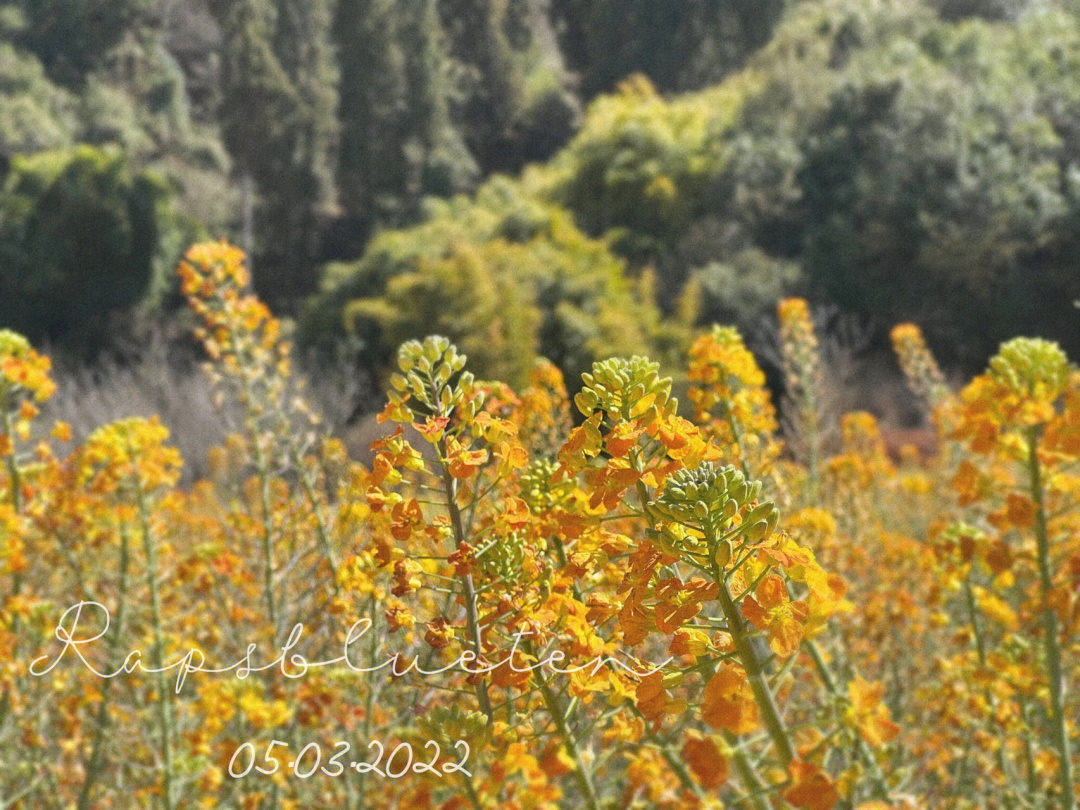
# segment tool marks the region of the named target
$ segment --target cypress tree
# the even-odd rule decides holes
[[[340,197],[356,248],[374,227],[401,225],[416,218],[423,195],[447,195],[469,188],[476,176],[475,164],[451,119],[449,102],[452,92],[442,30],[434,0],[340,0],[336,25],[341,71],[339,117],[341,124],[341,150],[337,174]]]
[[[477,170],[473,157],[451,119],[449,101],[452,90],[449,79],[449,63],[435,0],[406,0],[405,23],[402,30],[402,48],[407,55],[406,70],[411,102],[406,124],[406,139],[403,149],[409,172],[406,194],[406,212],[410,219],[416,215],[421,196],[428,194],[446,196],[469,187],[476,178]]]
[[[398,7],[396,0],[340,0],[334,27],[337,42],[341,75],[338,116],[341,126],[341,144],[337,172],[339,199],[353,235],[349,249],[358,250],[371,226],[396,219],[404,182],[404,174],[397,150],[404,127],[404,112],[409,102],[404,57],[400,42]]]
[[[452,33],[452,56],[468,69],[464,72],[472,78],[468,84],[461,115],[468,144],[478,158],[485,172],[512,169],[514,163],[512,142],[515,125],[522,121],[526,103],[525,75],[513,45],[511,33],[527,44],[527,31],[523,26],[523,15],[521,9],[511,9],[505,0],[443,0],[443,17]]]
[[[318,223],[315,213],[330,194],[330,165],[335,134],[332,118],[334,85],[329,54],[329,14],[324,0],[215,0],[212,7],[222,28],[222,125],[224,138],[244,187],[253,180],[259,195],[254,226],[253,274],[257,290],[275,306],[288,310],[299,297],[314,289]]]

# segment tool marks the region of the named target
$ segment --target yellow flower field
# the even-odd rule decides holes
[[[210,453],[208,479],[180,486],[181,458],[158,420],[133,418],[102,426],[76,447],[65,424],[46,424],[38,409],[52,395],[49,360],[12,331],[0,337],[0,809],[407,808],[538,810],[545,808],[808,808],[1072,808],[1080,782],[1080,372],[1053,342],[1016,337],[962,390],[950,390],[915,325],[897,325],[892,334],[900,365],[934,426],[933,448],[890,451],[872,415],[845,414],[837,442],[822,438],[820,351],[806,302],[789,298],[778,305],[785,385],[799,442],[784,443],[764,375],[735,328],[718,326],[696,337],[679,384],[646,357],[617,357],[594,364],[574,397],[554,365],[541,361],[521,390],[473,378],[467,358],[442,337],[407,342],[399,349],[369,466],[352,459],[304,401],[278,321],[251,292],[241,251],[215,242],[192,247],[178,270],[223,407],[237,416],[231,438]]]

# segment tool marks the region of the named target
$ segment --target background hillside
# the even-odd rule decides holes
[[[0,6],[0,323],[82,359],[115,350],[144,328],[178,318],[174,267],[181,252],[197,238],[228,238],[248,251],[257,292],[293,325],[303,346],[345,350],[378,378],[403,339],[439,330],[458,342],[480,373],[520,382],[539,354],[553,359],[574,381],[593,359],[638,351],[673,360],[687,347],[692,328],[716,321],[738,324],[753,340],[779,297],[796,293],[857,325],[870,349],[883,344],[886,326],[903,319],[919,323],[948,369],[978,369],[1003,338],[1020,333],[1056,338],[1074,357],[1080,350],[1075,302],[1080,290],[1080,10],[1057,0],[684,0],[6,0]]]

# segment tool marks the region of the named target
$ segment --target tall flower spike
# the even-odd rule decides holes
[[[894,327],[890,335],[896,355],[909,387],[913,393],[932,407],[947,395],[948,391],[943,375],[918,326],[911,323],[903,323]]]
[[[690,366],[687,377],[699,386],[691,389],[690,395],[699,422],[705,421],[718,403],[730,401],[739,390],[764,386],[766,380],[752,353],[747,349],[742,337],[735,327],[714,325],[709,332],[700,336],[689,350]]]
[[[1069,365],[1067,357],[1057,343],[1043,339],[1022,337],[1013,339],[1001,345],[998,354],[989,361],[990,375],[994,380],[1019,394],[1025,394],[1039,400],[1053,401],[1061,394],[1068,377]]]
[[[14,407],[14,399],[21,394],[40,402],[47,400],[55,391],[55,384],[49,376],[51,362],[49,358],[36,352],[25,337],[9,329],[0,329],[0,405],[10,408]]]
[[[675,412],[678,401],[671,397],[671,377],[660,377],[659,365],[645,357],[635,356],[629,359],[613,358],[593,364],[591,372],[583,374],[584,389],[575,396],[575,403],[583,416],[590,417],[598,410],[603,411],[614,421],[626,421],[637,418],[643,426],[650,424],[662,415],[669,415]]]
[[[822,382],[818,342],[807,302],[799,298],[788,298],[778,304],[781,350],[786,389],[784,412],[791,434],[791,444],[797,449],[807,468],[807,494],[810,502],[816,502],[818,498],[820,456],[822,452],[821,407]]]
[[[747,542],[758,542],[768,537],[776,529],[780,513],[771,501],[756,502],[761,492],[761,482],[747,479],[743,472],[731,466],[719,467],[711,462],[705,462],[695,468],[676,472],[668,480],[660,497],[646,504],[646,513],[656,522],[672,522],[703,531],[707,537],[718,538],[729,533],[737,526],[738,534]]]
[[[428,336],[422,343],[416,340],[408,341],[399,348],[397,361],[400,372],[393,374],[390,379],[391,390],[388,395],[393,406],[402,406],[408,398],[413,399],[425,409],[419,416],[448,417],[466,398],[468,391],[472,388],[473,378],[471,372],[463,372],[454,384],[450,384],[452,377],[462,371],[467,359],[447,338],[440,336]],[[465,404],[470,411],[470,416],[474,416],[478,405],[474,399]],[[413,416],[407,416],[403,421],[412,421]]]

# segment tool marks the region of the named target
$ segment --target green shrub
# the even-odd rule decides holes
[[[498,176],[484,185],[472,200],[464,197],[430,203],[426,221],[412,228],[385,232],[375,238],[359,261],[329,266],[323,288],[302,324],[301,337],[308,343],[328,342],[345,332],[358,342],[364,364],[376,371],[386,370],[400,341],[436,330],[454,340],[475,360],[480,375],[520,382],[538,354],[554,361],[574,381],[595,360],[615,354],[646,351],[652,346],[676,346],[680,339],[678,330],[662,325],[657,311],[639,285],[626,280],[623,263],[600,242],[589,238],[576,228],[568,212],[527,193],[515,182]]]
[[[974,20],[955,25],[923,17],[913,32],[852,50],[823,115],[807,129],[799,180],[806,206],[803,243],[806,270],[820,291],[843,306],[886,323],[905,319],[919,322],[935,344],[959,348],[949,359],[978,364],[1007,336],[1022,331],[1063,339],[1072,351],[1078,347],[1071,302],[1080,291],[1076,273],[1080,200],[1075,155],[1080,143],[1069,110],[1080,109],[1080,28],[1074,15],[1049,11],[1025,15],[1015,26]]]
[[[108,313],[144,301],[173,258],[164,256],[163,245],[177,243],[172,237],[176,225],[171,212],[169,187],[157,176],[148,172],[134,173],[118,149],[97,149],[86,145],[68,149],[15,157],[0,197],[0,323],[37,340],[43,338],[78,343],[90,348],[100,340]]]

